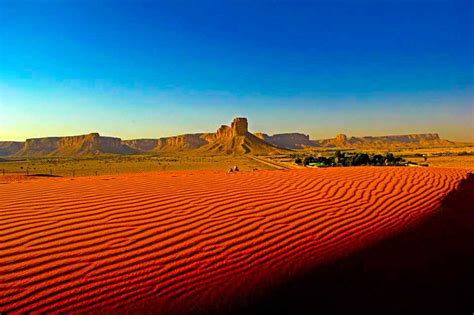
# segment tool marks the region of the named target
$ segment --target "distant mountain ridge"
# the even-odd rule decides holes
[[[291,152],[289,150],[309,148],[379,148],[442,146],[456,145],[451,141],[441,139],[437,133],[401,135],[383,136],[348,137],[342,133],[334,138],[317,140],[311,140],[308,134],[296,133],[287,133],[270,135],[263,133],[252,134],[248,130],[248,122],[246,118],[239,117],[234,119],[230,126],[223,125],[214,133],[206,133],[186,134],[155,139],[141,139],[123,140],[119,138],[101,136],[97,133],[92,133],[85,135],[61,137],[51,137],[28,139],[24,142],[10,141],[0,141],[0,156],[27,157],[58,156],[92,156],[104,154],[123,154],[177,152],[191,151],[203,154],[275,154]]]
[[[257,137],[248,131],[248,123],[246,118],[235,118],[230,126],[223,125],[214,133],[207,133],[187,134],[156,139],[141,139],[123,140],[119,138],[101,136],[97,133],[92,133],[85,135],[61,137],[49,137],[28,139],[24,142],[0,141],[0,156],[31,157],[54,156],[91,156],[105,154],[123,154],[192,151],[204,154],[272,154],[286,152],[286,149],[279,148]]]
[[[450,140],[441,139],[437,133],[399,135],[379,136],[349,137],[344,134],[340,134],[333,138],[317,140],[310,140],[309,135],[297,133],[276,134],[271,136],[263,133],[257,133],[257,136],[276,146],[291,149],[299,149],[315,147],[336,148],[376,148],[399,147],[408,147],[447,146],[456,144]]]
[[[385,136],[375,136],[353,137],[348,138],[345,134],[341,134],[332,139],[314,140],[315,145],[341,147],[369,147],[377,148],[389,146],[402,147],[425,146],[430,146],[453,145],[454,142],[442,139],[441,140],[437,133],[427,133],[425,134],[393,135]]]
[[[289,149],[300,149],[308,147],[313,147],[314,145],[313,141],[310,140],[309,136],[301,133],[291,133],[275,134],[271,136],[267,134],[263,133],[256,133],[255,135],[261,139],[276,146]]]

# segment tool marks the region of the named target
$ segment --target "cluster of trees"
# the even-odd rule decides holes
[[[328,157],[316,157],[310,156],[303,159],[299,158],[299,157],[295,159],[295,163],[301,165],[307,166],[312,165],[325,167],[334,166],[360,166],[364,165],[381,166],[393,166],[406,165],[407,161],[400,157],[396,157],[391,153],[387,153],[386,155],[376,154],[371,155],[364,153],[347,153],[336,151],[334,156]]]

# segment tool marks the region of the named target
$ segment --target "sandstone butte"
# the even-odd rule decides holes
[[[468,181],[472,182],[472,177],[467,170],[446,169],[378,167],[342,168],[244,172],[229,174],[209,171],[154,173],[74,178],[42,179],[4,183],[0,187],[0,231],[2,241],[0,255],[0,311],[8,313],[90,313],[101,312],[173,314],[180,313],[205,313],[210,310],[227,310],[321,266],[385,241],[404,231],[412,229],[443,210],[445,200]],[[238,125],[218,131],[224,136],[235,134],[245,137],[245,128]]]

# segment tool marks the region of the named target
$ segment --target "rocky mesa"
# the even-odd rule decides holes
[[[315,140],[311,140],[308,135],[297,133],[289,133],[270,135],[263,133],[256,133],[256,136],[275,146],[290,149],[301,149],[314,147],[335,148],[378,148],[407,147],[405,148],[418,147],[451,146],[457,143],[445,139],[441,139],[437,133],[400,135],[378,136],[350,137],[344,134],[339,134],[334,138]]]
[[[97,133],[91,133],[86,135],[59,137],[51,137],[27,139],[26,141],[18,151],[13,154],[14,156],[23,157],[59,156],[80,156],[106,154],[128,154],[133,153],[136,151],[123,144],[121,138],[107,137],[101,136]]]
[[[456,144],[450,140],[441,139],[437,133],[428,133],[426,134],[393,135],[385,136],[375,136],[353,137],[348,138],[345,134],[340,134],[334,138],[330,139],[317,140],[313,140],[314,146],[332,147],[351,148],[378,148],[401,147],[418,147],[441,146],[448,146]]]
[[[25,143],[26,142],[10,141],[0,141],[0,156],[10,156],[14,155],[22,149]]]
[[[228,125],[221,125],[216,132],[188,134],[152,139],[140,139],[124,140],[114,137],[105,137],[95,133],[77,136],[57,137],[51,137],[28,139],[24,142],[6,141],[0,141],[0,156],[23,157],[62,156],[91,156],[105,154],[161,153],[190,151],[202,154],[271,154],[287,153],[291,150],[315,147],[334,148],[381,148],[385,149],[407,147],[428,147],[457,145],[457,143],[440,138],[437,133],[379,136],[349,137],[344,134],[339,134],[335,138],[316,140],[311,140],[309,135],[301,133],[286,133],[270,135],[263,133],[254,134],[249,131],[247,118],[237,117]]]
[[[276,134],[271,136],[267,134],[263,133],[256,133],[255,135],[259,138],[275,146],[290,149],[302,149],[306,147],[310,147],[314,146],[313,142],[310,140],[309,136],[301,133],[290,133]]]
[[[200,152],[213,153],[238,154],[245,154],[249,153],[256,154],[276,154],[284,152],[286,149],[279,148],[256,136],[248,131],[248,122],[246,118],[240,117],[234,119],[230,126],[222,125],[215,134],[208,134],[206,137],[209,143],[198,149]]]
[[[194,150],[199,153],[206,154],[244,154],[248,153],[269,154],[282,152],[283,150],[257,137],[248,131],[248,122],[246,118],[238,117],[233,120],[230,126],[226,125],[221,125],[215,133],[205,133],[187,134],[156,139],[146,139],[126,140],[122,142],[134,149],[144,152],[174,152]]]

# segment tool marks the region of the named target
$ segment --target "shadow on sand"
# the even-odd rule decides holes
[[[453,192],[444,199],[441,211],[415,228],[366,250],[318,269],[271,292],[264,297],[237,311],[240,314],[324,314],[328,313],[363,314],[472,314],[474,310],[474,175],[470,173],[468,179],[464,180],[459,189]]]

